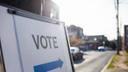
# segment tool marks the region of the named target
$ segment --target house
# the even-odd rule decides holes
[[[73,46],[80,46],[78,45],[82,43],[84,38],[83,29],[80,27],[73,25],[71,25],[67,27],[69,37],[70,41],[70,45]]]

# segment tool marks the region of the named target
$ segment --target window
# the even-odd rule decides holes
[[[46,16],[50,18],[58,19],[58,15],[59,17],[58,13],[59,15],[58,6],[54,3],[51,1],[53,0],[0,0],[0,3],[6,4],[10,6],[11,6],[24,10],[37,14],[42,16]]]
[[[24,10],[29,11],[33,13],[40,14],[41,2],[41,0],[36,1],[38,0],[0,0],[0,3],[2,3],[12,6],[19,8]]]

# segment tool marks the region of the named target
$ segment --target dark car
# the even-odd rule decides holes
[[[81,51],[80,50],[78,47],[70,47],[70,50],[73,57],[73,60],[79,60],[83,59],[83,52]]]

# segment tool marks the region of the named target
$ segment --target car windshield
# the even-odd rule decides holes
[[[76,50],[73,49],[71,49],[71,53],[72,53]]]
[[[71,54],[72,53],[78,53],[79,52],[79,48],[75,47],[70,47]]]

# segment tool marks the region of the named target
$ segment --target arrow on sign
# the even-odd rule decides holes
[[[63,64],[63,61],[60,59],[57,60],[49,63],[43,64],[42,64],[34,66],[34,72],[46,72],[57,68],[61,68]]]

